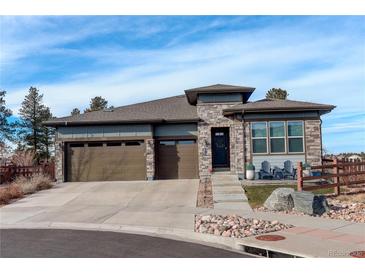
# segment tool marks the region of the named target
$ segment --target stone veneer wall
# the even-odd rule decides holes
[[[322,162],[322,146],[321,125],[321,120],[306,120],[305,123],[305,138],[306,156],[306,162],[312,165],[320,165]]]
[[[244,139],[244,134],[242,122],[232,118],[228,118],[222,115],[222,110],[236,104],[197,104],[197,111],[198,115],[201,120],[198,124],[198,142],[199,164],[199,175],[201,179],[210,178],[211,175],[212,165],[211,136],[211,127],[229,127],[230,129],[229,133],[230,137],[230,169],[232,173],[238,174],[244,172],[244,145],[243,147]]]
[[[245,151],[244,157],[244,161],[245,163],[252,162],[251,145],[251,141],[250,122],[244,122],[244,153]]]
[[[55,175],[56,181],[57,183],[61,183],[64,182],[64,143],[59,141],[56,141],[55,144]]]
[[[155,140],[153,139],[147,139],[146,142],[146,172],[147,180],[154,180],[155,176]]]

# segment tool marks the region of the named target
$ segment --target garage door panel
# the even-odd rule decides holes
[[[145,149],[144,143],[138,146],[107,146],[104,144],[103,146],[91,147],[69,147],[68,152],[68,158],[67,162],[68,176],[68,181],[101,181],[124,180],[144,180],[146,172],[145,157],[144,155]]]
[[[159,144],[158,142],[157,151],[157,177],[160,179],[191,179],[198,178],[198,157],[197,144],[193,142],[189,144],[178,144],[179,141],[168,141],[164,143],[169,145]]]

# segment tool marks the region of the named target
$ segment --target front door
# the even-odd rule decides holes
[[[230,154],[229,149],[229,128],[212,128],[212,160],[213,168],[228,168],[230,167],[229,154]]]

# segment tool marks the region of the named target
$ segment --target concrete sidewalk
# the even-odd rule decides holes
[[[294,255],[300,257],[319,257],[324,258],[351,257],[349,252],[360,251],[365,251],[365,224],[361,223],[352,223],[347,221],[327,219],[318,217],[302,216],[297,216],[285,214],[267,213],[254,213],[252,217],[260,219],[271,220],[277,220],[281,222],[294,225],[295,227],[278,232],[268,234],[285,236],[285,239],[280,241],[272,242],[259,241],[253,237],[238,240],[238,244],[242,246],[251,246],[267,250],[279,252],[286,254]]]
[[[213,195],[214,203],[214,209],[208,213],[213,214],[225,215],[234,213],[243,217],[267,220],[271,221],[276,220],[282,223],[294,225],[294,228],[268,234],[283,235],[285,240],[274,242],[264,242],[251,237],[235,240],[235,244],[243,250],[248,246],[254,247],[268,251],[269,250],[301,257],[349,257],[349,253],[353,251],[365,250],[365,224],[353,223],[347,221],[327,219],[317,217],[292,215],[288,214],[252,211],[242,187],[236,176],[223,173],[217,173],[212,176]]]
[[[280,235],[285,237],[285,240],[273,242],[262,241],[258,240],[254,237],[250,237],[239,239],[235,239],[234,245],[242,251],[248,246],[253,247],[267,251],[273,251],[299,257],[317,257],[322,258],[345,257],[350,257],[349,252],[365,250],[365,224],[346,221],[307,216],[301,216],[279,213],[251,211],[241,212],[239,210],[213,209],[203,214],[216,214],[221,215],[236,214],[246,218],[252,218],[272,221],[276,220],[282,223],[295,225],[294,228],[272,233],[268,233],[268,235]]]

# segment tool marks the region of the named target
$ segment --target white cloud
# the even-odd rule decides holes
[[[231,21],[218,20],[180,32],[163,46],[147,49],[136,49],[117,44],[93,47],[65,49],[63,45],[68,42],[80,40],[103,33],[134,30],[132,35],[146,37],[178,29],[180,26],[167,26],[163,23],[144,21],[125,20],[122,25],[112,21],[97,20],[92,24],[83,26],[79,21],[75,31],[62,30],[58,33],[49,33],[41,27],[37,18],[21,23],[39,26],[41,30],[36,33],[37,38],[22,44],[17,36],[6,45],[3,57],[16,68],[21,64],[21,58],[39,50],[50,56],[61,56],[68,58],[88,57],[101,66],[99,70],[90,70],[86,67],[64,80],[57,82],[36,81],[31,83],[39,88],[44,94],[44,100],[57,116],[68,115],[73,107],[86,108],[90,98],[97,95],[103,95],[114,106],[181,94],[184,89],[216,83],[227,83],[253,86],[258,89],[251,98],[256,99],[262,98],[266,90],[272,87],[281,87],[289,90],[290,98],[338,105],[333,113],[323,116],[325,140],[333,144],[333,139],[326,137],[352,130],[361,131],[363,120],[354,119],[350,116],[362,113],[365,107],[365,56],[363,40],[356,34],[343,30],[327,34],[313,27],[322,20],[314,19],[291,25],[268,25],[258,28],[237,31],[227,31],[188,42],[189,35],[205,32],[209,29],[227,24],[244,24],[244,21]],[[11,108],[16,112],[29,86],[25,84],[9,91],[7,100]],[[48,27],[55,28],[53,20],[46,20]],[[343,117],[350,117],[353,121],[342,122]],[[14,29],[10,28],[9,33],[15,33]]]
[[[313,69],[306,73],[292,76],[290,80],[285,80],[288,68],[300,67],[302,63],[321,58],[327,59],[349,54],[339,48],[344,42],[344,38],[321,38],[304,40],[297,46],[298,40],[290,40],[282,46],[281,39],[284,34],[288,35],[288,31],[277,34],[277,39],[272,39],[268,34],[274,31],[270,29],[266,29],[253,32],[233,32],[196,43],[181,45],[167,49],[145,50],[127,50],[114,48],[110,49],[106,48],[85,51],[80,53],[102,59],[110,59],[114,62],[128,59],[135,64],[118,69],[109,71],[85,72],[72,81],[59,83],[38,85],[45,94],[45,99],[48,100],[57,116],[67,114],[69,109],[76,105],[85,105],[91,96],[101,94],[109,99],[115,105],[140,100],[177,94],[182,92],[186,88],[218,82],[252,85],[259,88],[260,97],[263,96],[263,91],[280,84],[290,90],[293,99],[304,99],[332,103],[339,100],[332,100],[338,96],[328,96],[327,89],[333,93],[339,91],[333,88],[355,80],[357,84],[363,72],[363,64],[345,64],[346,66],[332,66],[328,68]],[[20,91],[12,92],[8,99],[9,103],[16,108],[24,94],[26,86]],[[354,92],[359,93],[358,87]]]

